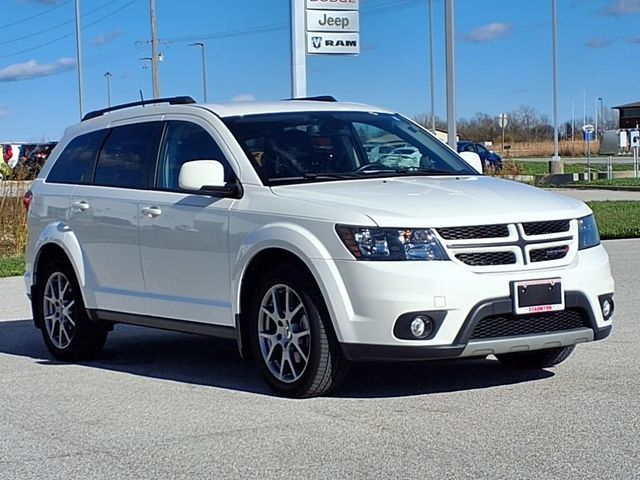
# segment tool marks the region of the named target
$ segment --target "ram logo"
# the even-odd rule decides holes
[[[315,36],[311,38],[313,47],[317,49],[321,47],[322,43],[322,37],[319,37]]]

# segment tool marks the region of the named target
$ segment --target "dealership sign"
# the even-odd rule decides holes
[[[359,0],[306,0],[306,9],[325,10],[352,10],[359,11]]]
[[[306,0],[306,54],[358,54],[360,49],[359,28],[359,0]]]

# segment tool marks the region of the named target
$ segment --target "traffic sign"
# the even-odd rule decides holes
[[[584,126],[583,124],[582,131],[585,133],[590,134],[594,132],[595,131],[595,127],[593,125],[589,124],[585,124]]]
[[[508,124],[508,117],[506,113],[501,113],[498,117],[498,123],[501,128],[506,128],[506,127]]]

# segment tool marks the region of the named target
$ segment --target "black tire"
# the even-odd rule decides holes
[[[501,354],[496,355],[496,358],[503,364],[509,367],[519,369],[540,369],[552,367],[566,360],[574,350],[575,346],[571,346],[554,348],[528,352],[520,352]]]
[[[347,365],[332,328],[330,318],[318,287],[308,274],[291,266],[279,266],[266,274],[258,283],[251,305],[249,322],[250,342],[255,360],[267,384],[277,393],[284,396],[300,398],[320,396],[338,387],[345,375]],[[268,321],[262,312],[263,302],[272,297],[274,291],[276,296],[284,295],[287,288],[294,294],[291,301],[292,305],[301,304],[304,309],[287,320],[279,315],[283,312],[277,311],[277,321],[268,315]],[[266,334],[265,320],[276,331],[268,333],[275,339],[278,331],[283,332],[277,343],[261,337],[260,332]],[[292,331],[307,332],[309,337],[289,338],[288,324]],[[305,352],[307,359],[305,366],[300,368]],[[285,350],[288,350],[288,366],[285,360]],[[262,350],[270,347],[271,356]],[[298,342],[302,343],[302,349],[298,348]],[[295,365],[296,355],[300,363]],[[280,354],[280,363],[276,362]],[[274,314],[278,307],[273,307]]]
[[[56,359],[64,361],[75,361],[92,359],[98,356],[106,341],[108,330],[102,326],[89,320],[82,297],[80,288],[73,270],[67,262],[55,261],[44,267],[38,274],[38,279],[34,300],[34,310],[37,316],[36,323],[41,329],[46,346],[49,351]],[[63,291],[60,302],[51,302],[51,294],[55,292],[57,280],[64,284],[65,278],[68,282],[68,286]],[[45,300],[46,295],[50,300]]]

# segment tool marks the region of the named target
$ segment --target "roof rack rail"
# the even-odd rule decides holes
[[[84,121],[101,116],[102,115],[109,112],[136,106],[143,106],[151,104],[168,103],[171,105],[190,104],[196,103],[192,97],[188,96],[175,96],[177,97],[172,97],[153,99],[145,100],[123,104],[118,105],[98,110],[92,111],[86,114],[81,120]]]
[[[312,101],[333,102],[337,102],[336,98],[330,95],[322,95],[318,96],[307,97],[291,98],[286,100],[297,101]]]

